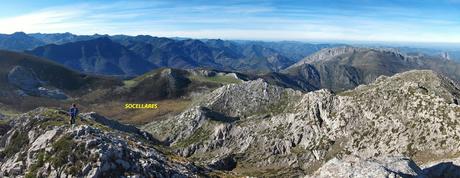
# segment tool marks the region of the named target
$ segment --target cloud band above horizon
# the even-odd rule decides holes
[[[146,34],[155,36],[176,37],[210,38],[256,40],[294,40],[327,41],[372,41],[395,42],[429,42],[460,43],[460,37],[460,8],[460,2],[455,0],[435,1],[396,0],[380,1],[358,0],[346,1],[342,0],[328,1],[312,0],[307,2],[287,1],[236,1],[221,3],[210,1],[90,1],[59,3],[48,2],[36,8],[28,7],[26,12],[20,12],[0,13],[0,33],[12,33],[18,31],[23,31],[29,33],[52,33],[69,32],[77,34],[124,34],[131,35]],[[17,6],[26,7],[27,3],[23,2]]]

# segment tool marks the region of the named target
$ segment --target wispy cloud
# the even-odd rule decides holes
[[[51,7],[12,17],[0,17],[0,33],[10,33],[18,31],[51,33],[56,32],[70,32],[80,34],[127,34],[131,35],[146,34],[157,36],[176,36],[202,38],[246,39],[277,40],[333,40],[386,41],[439,42],[460,42],[460,36],[455,32],[460,31],[459,12],[446,11],[440,14],[439,9],[429,10],[402,6],[365,4],[352,6],[340,4],[334,6],[318,3],[299,5],[294,5],[256,1],[252,3],[241,2],[231,3],[189,3],[185,1],[125,1],[118,1],[113,3],[89,3],[71,4],[64,6]]]

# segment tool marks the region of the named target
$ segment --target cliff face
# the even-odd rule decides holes
[[[362,84],[367,84],[371,83],[378,77],[382,75],[390,76],[395,74],[412,70],[422,70],[427,69],[435,71],[451,77],[453,79],[458,81],[460,78],[460,64],[445,59],[421,55],[407,55],[396,50],[392,49],[344,47],[332,48],[324,49],[304,59],[282,71],[286,74],[312,84],[318,88],[327,88],[336,91],[343,91],[352,89]]]
[[[338,56],[343,55],[349,53],[360,52],[368,50],[368,48],[359,48],[348,46],[344,46],[346,47],[329,48],[323,49],[311,55],[306,57],[300,61],[290,67],[292,67],[299,66],[306,63],[318,62],[321,61],[330,60]]]
[[[68,126],[68,119],[64,111],[40,108],[13,118],[7,132],[2,133],[0,145],[1,151],[0,171],[1,177],[76,177],[110,177],[131,176],[154,177],[191,177],[199,175],[198,168],[186,160],[161,150],[158,144],[149,134],[140,131],[134,127],[125,126],[114,121],[106,122],[108,120],[93,113],[82,115],[83,121],[78,121],[78,125],[74,127]]]
[[[363,160],[384,156],[403,155],[411,158],[420,164],[431,162],[434,157],[438,159],[456,157],[459,151],[460,132],[456,128],[460,114],[458,103],[460,90],[456,83],[431,71],[411,71],[390,77],[380,77],[373,83],[337,95],[327,90],[323,90],[307,93],[276,87],[259,80],[224,86],[204,97],[191,108],[174,118],[150,124],[147,128],[153,135],[166,141],[180,154],[217,169],[231,169],[242,172],[247,172],[255,169],[268,171],[277,170],[277,174],[300,175],[312,173],[332,158],[341,158],[348,155],[359,155]]]

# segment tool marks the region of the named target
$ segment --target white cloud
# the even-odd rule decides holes
[[[12,33],[17,31],[50,33],[65,32],[70,32],[78,34],[126,34],[130,35],[147,34],[155,36],[205,38],[278,40],[321,40],[374,41],[401,41],[424,42],[460,42],[460,35],[451,32],[460,30],[459,23],[444,19],[422,19],[409,13],[417,14],[416,10],[404,12],[404,9],[397,9],[388,14],[399,14],[405,18],[394,20],[387,20],[370,15],[354,15],[353,11],[332,12],[332,9],[322,13],[320,10],[310,9],[279,9],[269,6],[256,6],[240,5],[230,6],[208,5],[185,5],[179,6],[169,4],[165,2],[149,1],[136,2],[128,1],[122,1],[110,4],[81,4],[49,8],[13,17],[0,18],[0,33]],[[390,9],[380,8],[375,8],[376,11],[387,11]]]

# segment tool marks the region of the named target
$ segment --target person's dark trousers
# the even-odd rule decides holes
[[[70,124],[75,124],[76,119],[73,115],[72,117],[71,115]]]

